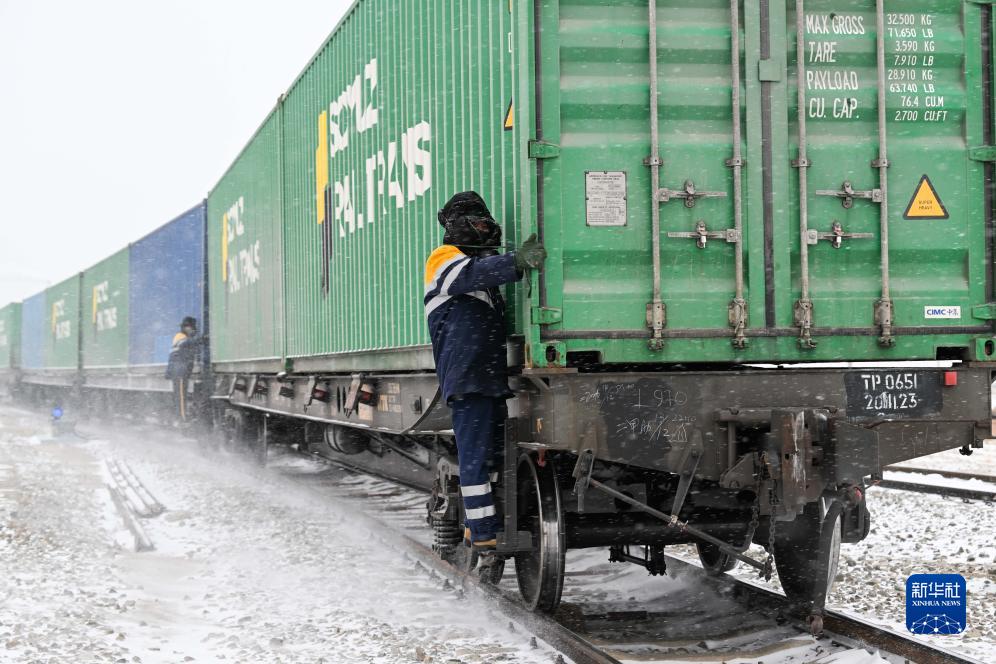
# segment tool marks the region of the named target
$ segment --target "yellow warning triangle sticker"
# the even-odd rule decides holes
[[[939,196],[927,175],[925,173],[921,178],[911,199],[903,215],[904,219],[948,219],[949,215]]]
[[[503,129],[507,131],[513,129],[514,125],[514,109],[513,104],[510,100],[505,116],[503,124]]]

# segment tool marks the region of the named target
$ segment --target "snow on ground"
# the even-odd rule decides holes
[[[993,540],[996,529],[996,505],[979,501],[967,502],[955,498],[873,487],[868,492],[867,498],[872,520],[869,536],[859,544],[842,544],[837,576],[826,606],[905,632],[905,583],[908,576],[917,573],[957,573],[966,577],[968,592],[968,628],[960,635],[914,637],[986,662],[996,661],[996,564]],[[772,588],[781,590],[776,576],[769,582],[758,579],[756,573],[740,565],[732,574]],[[751,547],[752,554],[760,560],[765,553],[757,545]],[[693,559],[696,555],[691,547],[684,547],[684,558]]]
[[[944,471],[963,472],[989,476],[996,476],[996,439],[984,441],[983,449],[973,449],[970,456],[963,455],[956,449],[946,451],[909,460],[896,465],[900,467],[905,467]]]
[[[192,441],[172,441],[168,433],[87,425],[78,428],[102,439],[85,441],[67,434],[53,438],[41,416],[0,407],[0,570],[0,661],[227,662],[553,662],[556,656],[476,599],[460,599],[354,514],[365,502],[347,497],[369,492],[364,479],[342,477],[338,493],[308,491],[276,472],[260,473],[233,456],[199,455]],[[871,536],[859,545],[843,545],[839,576],[828,605],[904,631],[904,582],[909,573],[957,571],[969,579],[969,630],[961,636],[923,637],[986,662],[996,660],[996,575],[992,546],[996,507],[875,487],[868,498],[873,517]],[[723,597],[691,591],[682,577],[655,578],[633,565],[607,564],[605,550],[570,551],[564,601],[585,603],[585,611],[647,609],[685,617],[670,624],[680,639],[683,629],[711,630],[726,640],[739,629],[748,652],[778,629]],[[103,487],[102,459],[111,454],[128,462],[168,512],[143,522],[158,550],[136,555]],[[785,628],[789,646],[745,661],[863,664],[882,661],[877,655],[843,648],[836,651]],[[415,508],[421,498],[416,492],[379,489],[377,518],[428,541]],[[307,460],[284,457],[279,464],[302,475],[335,472]],[[637,642],[632,661],[662,660],[640,652]],[[695,643],[688,658],[709,662]],[[502,586],[515,592],[511,570]],[[736,574],[756,581],[751,571],[739,568]],[[671,551],[695,557],[688,546]]]
[[[260,662],[514,662],[550,664],[558,656],[490,609],[482,600],[458,595],[395,548],[387,547],[349,513],[350,505],[315,498],[292,484],[254,475],[237,459],[209,460],[190,450],[188,445],[166,446],[163,434],[150,432],[139,441],[120,436],[85,441],[69,434],[51,438],[42,417],[4,407],[0,411],[0,588],[0,661],[77,662],[174,662],[197,661]],[[109,454],[127,461],[168,512],[143,523],[157,549],[138,554],[123,547],[122,523],[114,516],[103,481],[102,460]]]

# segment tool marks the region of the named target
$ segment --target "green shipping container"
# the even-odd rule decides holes
[[[284,355],[284,311],[281,190],[280,183],[280,109],[270,115],[222,179],[209,194],[207,225],[209,260],[209,290],[212,355],[214,362],[279,361]]]
[[[76,371],[79,367],[80,336],[79,332],[80,310],[80,293],[81,275],[76,275],[46,290],[46,324],[44,330],[46,337],[44,345],[44,369],[71,370]]]
[[[286,272],[287,284],[287,354],[300,369],[302,358],[366,351],[424,348],[428,341],[423,305],[425,259],[442,237],[435,215],[452,193],[473,188],[485,197],[497,219],[505,221],[506,241],[516,239],[521,160],[516,152],[524,134],[504,117],[512,112],[514,56],[509,50],[513,19],[506,2],[402,2],[388,12],[386,2],[359,2],[293,86],[283,102]],[[430,367],[431,356],[393,353],[377,355],[380,367],[404,368],[413,362]]]
[[[128,305],[129,301],[129,249],[125,248],[85,271],[82,277],[82,362],[85,369],[126,367],[128,363],[129,321]]]
[[[280,357],[300,368],[423,368],[430,366],[421,300],[423,261],[441,237],[434,213],[456,191],[475,188],[488,200],[511,242],[538,231],[550,253],[543,272],[510,292],[515,324],[531,365],[564,364],[573,359],[606,362],[776,362],[993,357],[992,233],[993,89],[993,15],[988,4],[947,0],[772,0],[485,2],[365,0],[352,8],[209,199],[209,222],[219,227],[234,202],[255,196],[270,261],[257,282],[220,301],[224,243],[211,246],[212,315],[240,324],[226,329],[223,357],[230,361]]]
[[[19,368],[20,360],[21,303],[11,303],[0,309],[0,372],[7,370]]]

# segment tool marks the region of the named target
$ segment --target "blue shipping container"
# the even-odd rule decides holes
[[[22,306],[21,335],[21,369],[42,369],[45,365],[44,348],[47,337],[45,333],[46,311],[46,292],[44,291],[24,300]]]
[[[186,316],[197,317],[201,333],[208,332],[204,318],[205,266],[205,204],[201,203],[195,207],[130,246],[129,313],[129,362],[131,366],[166,365],[173,336],[178,331],[180,321]]]

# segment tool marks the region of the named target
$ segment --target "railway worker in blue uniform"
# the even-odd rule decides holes
[[[177,418],[181,423],[187,421],[189,409],[187,393],[191,376],[198,353],[204,340],[197,332],[197,319],[188,316],[183,319],[180,326],[180,331],[174,335],[167,365],[166,377],[172,381],[174,402]]]
[[[495,509],[489,473],[502,452],[507,398],[511,397],[507,373],[505,305],[499,286],[520,279],[525,271],[539,268],[547,254],[533,234],[515,253],[498,254],[503,232],[476,191],[455,194],[438,213],[438,220],[444,229],[443,244],[433,251],[426,262],[424,302],[438,378],[444,399],[450,407],[458,451],[460,481],[469,537],[473,546],[483,549],[494,547],[501,523]]]

